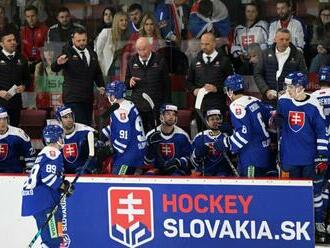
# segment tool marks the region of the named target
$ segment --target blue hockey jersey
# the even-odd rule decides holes
[[[13,173],[22,172],[23,170],[20,159],[20,156],[24,156],[25,164],[28,168],[32,168],[35,158],[35,151],[31,143],[30,139],[27,135],[22,129],[15,127],[9,125],[6,133],[1,135],[0,136],[0,172]]]
[[[22,216],[28,216],[33,215],[43,210],[54,207],[56,203],[58,203],[61,194],[59,190],[60,185],[63,181],[62,177],[64,169],[63,166],[63,157],[61,153],[58,149],[54,147],[46,146],[42,150],[38,155],[36,159],[33,167],[30,172],[29,176],[24,184],[22,194],[22,210],[21,212]]]
[[[145,149],[146,145],[146,139],[143,127],[141,118],[137,109],[132,102],[127,100],[123,100],[120,104],[120,107],[116,110],[110,115],[110,123],[107,127],[102,130],[103,134],[110,139],[115,151],[113,158],[113,166],[120,166],[124,165],[137,167],[138,166],[143,166],[144,162]]]
[[[205,131],[198,133],[195,137],[192,143],[192,150],[191,161],[196,170],[200,172],[204,171],[204,176],[226,176],[232,174],[229,166],[222,153],[222,152],[215,150],[214,144],[216,140],[222,140],[226,136],[220,132],[218,135],[212,135],[212,130],[205,130]],[[202,158],[198,155],[203,148],[204,144],[208,146],[208,152],[206,157]],[[204,162],[204,168],[202,167]]]
[[[307,95],[309,97],[304,101],[297,101],[291,98],[288,94],[285,94],[280,97],[278,105],[278,112],[284,119],[280,129],[281,141],[280,145],[281,157],[281,161],[283,165],[298,166],[302,166],[313,165],[316,155],[327,155],[328,149],[327,150],[328,142],[326,132],[325,116],[324,116],[322,108],[317,99],[313,96]]]
[[[270,118],[270,113],[260,100],[254,97],[248,96],[243,96],[230,103],[230,109],[231,121],[234,129],[233,133],[230,137],[228,146],[231,152],[239,155],[238,167],[240,171],[249,166],[253,166],[263,168],[270,167],[270,152],[269,148],[270,144],[270,136],[266,128],[265,122]]]
[[[87,136],[89,132],[93,132],[96,131],[92,128],[83,124],[75,123],[74,126],[74,130],[71,134],[65,135],[64,142],[63,152],[64,162],[65,173],[76,173],[76,170],[82,167],[86,161],[89,153]]]
[[[189,164],[189,159],[191,152],[191,143],[190,139],[188,135],[184,130],[177,126],[174,126],[174,131],[169,135],[165,135],[164,133],[160,133],[163,140],[159,143],[159,148],[158,146],[159,151],[155,151],[154,149],[148,151],[145,157],[145,163],[149,164],[153,164],[154,166],[158,168],[164,165],[164,163],[174,158],[178,158],[182,167],[188,168]],[[147,135],[148,136],[155,132],[155,130],[151,130]],[[159,131],[161,130],[161,126],[158,126],[157,129]]]
[[[327,135],[329,139],[330,137],[330,88],[325,88],[316,91],[312,93],[312,96],[316,97],[318,100],[321,106],[323,106],[323,112],[325,116],[326,121],[326,125]],[[328,159],[330,162],[330,148],[328,144]]]

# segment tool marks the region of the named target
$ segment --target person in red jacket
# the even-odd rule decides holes
[[[27,60],[30,68],[30,72],[34,74],[35,65],[41,61],[40,49],[43,47],[46,40],[48,31],[48,27],[42,23],[38,19],[38,9],[34,6],[31,5],[26,7],[24,11],[26,21],[25,26],[22,27],[20,32],[21,44],[22,53],[23,57]]]

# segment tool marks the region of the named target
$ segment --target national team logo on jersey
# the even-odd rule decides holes
[[[242,38],[242,44],[244,48],[247,48],[248,44],[256,43],[255,42],[255,36],[253,35],[243,35]]]
[[[218,158],[221,154],[221,152],[217,151],[214,146],[214,142],[208,142],[210,143],[206,143],[209,148],[208,151],[208,153],[210,157],[214,157]]]
[[[290,129],[295,132],[297,132],[301,130],[304,126],[305,122],[305,114],[304,112],[294,111],[289,111],[289,115],[288,120]]]
[[[139,247],[144,244],[150,241],[154,238],[153,201],[152,192],[150,188],[138,187],[133,188],[121,187],[110,187],[108,191],[109,219],[109,232],[110,238],[126,247],[133,248]]]
[[[0,161],[1,161],[5,160],[8,154],[8,144],[4,143],[0,143]]]
[[[174,143],[160,143],[160,148],[161,154],[164,159],[170,159],[174,158],[175,152],[175,147]]]
[[[70,143],[68,144],[64,144],[63,151],[63,155],[66,161],[68,161],[70,163],[74,163],[78,157],[78,147],[76,143]]]

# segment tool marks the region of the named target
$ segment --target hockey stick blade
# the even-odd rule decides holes
[[[143,92],[142,95],[142,96],[149,104],[152,110],[154,110],[155,105],[154,104],[153,100],[151,98],[148,94]]]

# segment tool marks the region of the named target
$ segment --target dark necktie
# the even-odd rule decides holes
[[[12,60],[14,57],[14,55],[9,55],[7,56],[9,60]]]
[[[87,59],[85,55],[85,52],[83,51],[81,51],[82,57],[82,59],[86,66],[87,65],[88,67]]]
[[[146,67],[147,67],[147,60],[143,60],[143,66]]]
[[[211,56],[207,56],[207,64],[210,64],[211,62]]]

